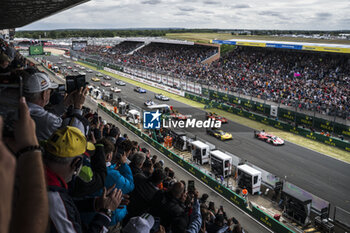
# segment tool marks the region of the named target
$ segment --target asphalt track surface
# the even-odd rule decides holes
[[[258,140],[253,137],[253,130],[252,128],[230,121],[222,126],[222,130],[232,133],[233,140],[223,142],[206,134],[205,129],[185,129],[189,132],[196,135],[200,138],[213,144],[219,149],[227,151],[244,159],[269,172],[282,178],[286,177],[287,181],[321,198],[330,202],[333,206],[337,206],[350,212],[350,164],[338,160],[325,155],[305,148],[286,141],[284,146],[276,147]],[[134,91],[134,86],[128,83],[125,86],[119,87],[122,91],[117,95],[126,101],[143,108],[146,100],[152,99],[157,103],[163,103],[154,98],[155,93],[148,91],[144,94],[140,94]],[[171,99],[170,101],[162,102],[175,107],[180,113],[191,115],[198,119],[205,119],[205,112],[201,110]],[[102,87],[99,82],[92,82],[91,79],[96,72],[88,73],[84,71],[87,75],[87,81],[96,86],[110,90],[110,87]],[[60,58],[56,56],[52,56],[48,59],[56,64]],[[114,78],[108,81],[114,86],[116,86]],[[67,64],[66,59],[62,60]],[[71,62],[71,67],[75,64]]]

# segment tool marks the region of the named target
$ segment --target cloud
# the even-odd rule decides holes
[[[162,0],[148,0],[144,1],[141,1],[142,4],[145,4],[156,5],[162,2],[160,1]]]
[[[246,4],[237,4],[231,7],[232,8],[250,8],[250,5]]]
[[[204,1],[203,3],[209,5],[217,5],[222,4],[220,2],[207,0],[208,1]]]
[[[172,27],[234,29],[240,28],[249,29],[279,29],[322,30],[350,30],[349,14],[349,0],[333,0],[331,5],[328,0],[294,0],[291,2],[278,0],[260,1],[256,0],[248,1],[210,0],[127,0],[120,1],[111,0],[92,0],[38,21],[17,30],[45,30],[71,28],[113,28]],[[245,19],[257,19],[255,20],[243,20]],[[241,17],[240,20],[234,18]]]
[[[331,13],[323,12],[321,13],[316,13],[316,17],[321,18],[328,18],[332,16],[332,14]]]
[[[190,14],[186,12],[178,12],[173,15],[180,16],[189,16]]]
[[[201,11],[199,11],[199,13],[208,14],[214,14],[214,12],[213,11],[203,10]]]
[[[178,9],[181,11],[190,12],[194,11],[196,9],[192,7],[179,7]]]
[[[276,17],[277,17],[282,20],[288,20],[288,18],[283,15],[279,12],[273,11],[260,11],[262,12],[258,12],[258,15],[269,17],[269,16]]]

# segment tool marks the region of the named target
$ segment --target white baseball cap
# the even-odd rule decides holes
[[[40,72],[38,72],[33,74],[28,77],[23,78],[23,88],[25,93],[38,93],[48,89],[54,89],[58,88],[58,84],[55,83],[50,80],[47,74]]]
[[[123,233],[149,233],[153,226],[155,221],[153,216],[147,213],[144,213],[143,215],[136,217],[131,218],[127,224],[122,230]]]

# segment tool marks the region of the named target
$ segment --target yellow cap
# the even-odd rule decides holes
[[[49,153],[58,157],[67,158],[75,157],[83,154],[86,150],[87,146],[87,142],[85,137],[79,129],[75,127],[68,126],[55,131],[47,141],[45,145],[45,150]]]
[[[94,151],[96,148],[94,144],[90,142],[87,142],[87,150],[90,151]]]

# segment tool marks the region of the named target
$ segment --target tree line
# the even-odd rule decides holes
[[[306,35],[317,34],[324,35],[322,34],[338,35],[342,33],[350,33],[350,31],[314,31],[292,30],[267,30],[227,29],[197,29],[171,28],[169,29],[75,29],[53,30],[27,31],[16,31],[15,37],[22,38],[31,38],[35,39],[46,38],[56,39],[61,38],[84,37],[94,37],[98,38],[105,37],[113,37],[117,36],[122,37],[138,37],[142,36],[147,37],[159,37],[164,36],[168,33],[225,33],[230,33],[234,35],[236,32],[249,31],[253,35],[264,35],[297,34],[302,34]]]
[[[142,36],[147,37],[157,37],[164,36],[168,33],[181,33],[190,32],[194,33],[205,32],[216,32],[219,30],[211,29],[145,29],[139,30],[135,29],[135,30],[130,29],[126,30],[126,29],[121,30],[109,29],[96,30],[92,29],[91,30],[73,29],[68,30],[50,30],[44,31],[46,30],[36,31],[16,31],[15,37],[22,38],[31,38],[35,39],[46,38],[56,39],[61,38],[84,37],[94,37],[98,38],[105,37],[113,37],[117,36],[122,37],[138,37]]]

